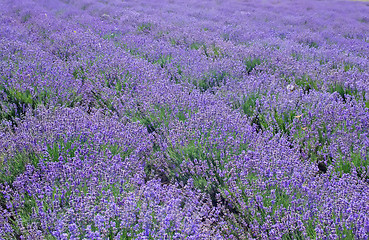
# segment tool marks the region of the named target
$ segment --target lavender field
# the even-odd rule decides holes
[[[369,3],[358,1],[312,0],[100,0],[0,0],[0,239],[267,239],[369,239]]]

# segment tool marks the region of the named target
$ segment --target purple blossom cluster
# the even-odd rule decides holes
[[[0,1],[0,239],[369,239],[369,4],[364,2],[342,1],[302,1],[288,0],[254,1],[176,0],[160,1],[26,0],[12,1]]]

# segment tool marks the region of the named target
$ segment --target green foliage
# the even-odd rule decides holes
[[[244,62],[246,72],[249,74],[259,65],[263,62],[263,60],[259,58],[247,58],[243,60],[243,64]]]
[[[176,69],[177,67],[177,71],[175,72],[173,72],[169,71],[169,73],[171,81],[173,81],[178,84],[179,83],[180,83],[181,78],[185,76],[183,76],[183,71],[181,65],[177,64]]]
[[[347,72],[354,69],[354,65],[350,63],[345,62],[344,65],[344,71]]]
[[[26,226],[32,223],[32,218],[31,218],[34,208],[36,212],[37,210],[37,206],[35,198],[24,192],[23,197],[23,206],[17,208],[17,215],[21,217],[23,227],[20,226],[19,225],[19,221],[18,223],[12,215],[9,219],[8,217],[9,224],[10,223],[15,235],[11,236],[9,236],[9,239],[15,239],[15,236],[17,236],[23,235],[23,237],[27,237],[27,233],[22,232],[21,230],[24,226]],[[0,192],[0,197],[2,202],[4,198],[2,194]],[[46,238],[49,239],[53,239],[51,238]]]
[[[327,136],[328,132],[327,129],[326,124],[323,124],[321,128],[320,126],[317,130],[318,130],[318,141],[321,146],[328,145],[330,142],[329,137]]]
[[[21,21],[23,23],[27,23],[25,22],[29,21],[30,17],[31,19],[31,14],[28,12],[22,16]]]
[[[182,72],[182,67],[179,65],[177,65],[177,73],[180,75],[182,75],[183,71]]]
[[[359,95],[359,93],[357,89],[354,89],[349,87],[345,87],[343,83],[336,83],[329,85],[328,92],[332,93],[335,92],[339,93],[345,103],[347,98],[346,95],[354,96],[352,97],[358,97]]]
[[[342,154],[342,150],[339,150],[339,153],[343,156],[336,162],[335,166],[335,170],[338,172],[343,173],[350,174],[354,166],[356,170],[358,177],[369,179],[369,175],[364,175],[367,169],[369,169],[369,150],[366,151],[366,153],[360,153],[355,151],[353,146],[351,146],[350,149],[350,156],[349,158],[345,158],[343,152]]]
[[[316,81],[314,81],[311,77],[306,74],[303,75],[303,76],[295,78],[295,84],[301,87],[303,90],[305,94],[309,93],[310,91],[314,89],[314,90],[318,90],[318,86]]]
[[[117,69],[117,71],[115,72],[111,72],[107,70],[106,71],[102,71],[101,74],[103,78],[105,81],[105,86],[116,91],[116,95],[119,96],[126,90],[130,88],[131,88],[131,82],[132,76],[128,70]]]
[[[230,34],[226,33],[224,33],[221,35],[223,40],[227,42],[228,41],[230,40]]]
[[[252,117],[254,115],[256,108],[256,103],[259,97],[260,97],[259,94],[255,93],[257,94],[251,94],[247,97],[244,97],[243,100],[243,104],[242,102],[241,107],[242,108],[244,115],[245,113],[248,117]]]
[[[141,52],[139,48],[135,48],[129,47],[125,44],[123,44],[122,47],[132,55],[135,56],[137,56],[142,59],[146,60],[151,63],[154,64],[159,64],[161,68],[165,68],[172,60],[174,58],[170,55],[160,55],[159,57],[155,57],[149,56],[149,55],[142,52]]]
[[[225,84],[226,84],[226,77],[229,76],[229,73],[224,71],[211,71],[211,72],[207,74],[200,79],[196,81],[194,79],[192,83],[202,92],[204,92],[215,87],[219,87]]]
[[[103,39],[107,40],[111,40],[117,38],[118,37],[118,33],[111,33],[109,34],[105,34],[103,37]]]
[[[75,157],[75,153],[78,148],[82,148],[84,144],[88,143],[88,139],[87,136],[80,135],[69,139],[60,139],[51,143],[47,144],[47,149],[48,157],[47,157],[49,161],[55,162],[59,161],[61,157],[65,160],[66,162],[68,158],[72,158]]]
[[[294,59],[298,61],[302,59],[302,54],[295,51],[292,53],[291,54],[291,55]]]
[[[230,146],[222,145],[222,141],[215,142],[211,140],[215,137],[210,133],[212,132],[216,135],[220,133],[215,133],[213,129],[208,129],[208,130],[196,138],[183,145],[171,146],[166,149],[167,153],[169,166],[171,166],[169,174],[171,178],[173,178],[180,182],[187,182],[191,177],[194,181],[195,187],[209,194],[216,189],[221,189],[226,186],[224,180],[227,176],[222,175],[222,173],[232,156],[240,154],[249,149],[248,143],[241,141],[238,145]],[[228,138],[236,139],[243,138],[235,133],[220,137],[226,142]],[[192,166],[200,166],[198,168]]]
[[[99,92],[91,91],[92,94],[98,106],[102,109],[107,110],[111,113],[118,113],[118,111],[113,104],[109,99],[105,99],[102,95],[101,97],[101,92]]]
[[[60,99],[59,98],[58,103],[60,106],[64,106],[72,108],[75,107],[80,104],[83,100],[83,96],[75,92],[72,92],[72,93],[69,98],[63,101],[64,100]]]
[[[328,63],[328,60],[326,59],[320,59],[319,62],[320,65],[324,65]]]
[[[202,49],[206,57],[213,58],[213,60],[217,58],[221,57],[224,55],[221,50],[220,47],[216,46],[215,44],[211,44],[209,48],[205,43],[201,42],[194,42],[190,44],[190,48],[191,50],[195,50]],[[210,52],[209,50],[210,48]]]
[[[275,109],[274,114],[274,119],[276,123],[278,128],[274,130],[276,131],[275,132],[281,131],[283,133],[290,135],[290,129],[295,118],[296,114],[294,110],[286,111],[282,113],[278,113]]]
[[[319,45],[315,42],[313,41],[306,41],[301,43],[303,43],[303,44],[308,46],[310,48],[318,48]]]
[[[34,165],[32,166],[37,167],[39,160],[39,155],[33,152],[22,151],[16,153],[12,156],[2,155],[0,158],[0,183],[4,183],[6,182],[11,185],[16,178],[16,177],[25,171],[26,166],[29,164]]]
[[[307,152],[309,157],[312,162],[320,162],[325,161],[325,157],[328,161],[328,164],[330,164],[332,159],[328,156],[324,157],[323,153],[321,152],[325,150],[325,149],[330,143],[330,139],[328,135],[327,126],[326,128],[326,123],[322,123],[321,125],[317,127],[318,134],[311,137],[309,139],[306,143],[305,140],[301,143],[302,145],[301,147]],[[305,136],[305,132],[303,135]]]
[[[144,23],[140,24],[137,28],[138,33],[139,32],[143,32],[147,33],[151,31],[152,29],[152,24],[150,23]]]
[[[112,156],[119,155],[124,159],[125,157],[129,156],[132,150],[122,147],[117,144],[107,143],[96,146],[91,140],[89,135],[80,134],[73,137],[67,139],[61,138],[50,143],[46,144],[47,153],[46,160],[54,162],[60,161],[60,159],[64,159],[66,161],[76,156],[76,152],[77,150],[86,148],[100,152],[106,153],[108,150]],[[83,156],[89,156],[88,155]]]
[[[288,194],[282,189],[278,186],[271,186],[264,190],[261,195],[263,198],[263,203],[264,207],[272,207],[272,215],[280,208],[282,207],[287,209],[290,205],[293,197],[296,199],[302,198],[302,194],[297,191],[296,189],[289,194]],[[266,213],[264,210],[260,209],[262,214],[261,215],[263,223],[265,221]]]
[[[232,104],[232,108],[235,109],[240,109],[242,113],[248,116],[251,120],[251,125],[255,126],[259,132],[260,129],[261,130],[268,129],[270,124],[266,121],[266,119],[264,115],[266,113],[260,113],[257,108],[257,102],[262,96],[261,94],[257,93],[252,93],[247,96],[244,96],[241,101],[237,100]]]
[[[214,45],[213,46],[213,51],[215,58],[219,58],[222,54],[220,48]]]
[[[129,47],[125,44],[122,44],[122,47],[129,53],[134,56],[141,56],[139,57],[143,58],[143,55],[138,48],[135,48]]]
[[[81,79],[83,83],[87,78],[87,72],[82,66],[78,66],[80,67],[75,68],[72,74],[75,79]]]
[[[345,33],[347,34],[344,34],[344,38],[349,39],[354,39],[355,38],[353,34],[349,33]]]
[[[195,42],[190,45],[190,49],[192,49],[193,51],[193,49],[197,50],[200,49],[200,48],[205,46],[205,44],[203,43]]]
[[[171,45],[174,46],[178,45],[178,43],[176,39],[172,38],[170,38]]]
[[[167,31],[158,31],[155,37],[156,39],[164,37],[164,36],[169,34],[169,32]]]
[[[20,91],[14,88],[8,87],[4,85],[0,85],[0,94],[2,91],[2,99],[0,102],[0,120],[6,120],[11,121],[13,125],[17,126],[16,119],[22,118],[28,109],[36,109],[40,105],[46,105],[49,101],[51,95],[49,91],[45,90],[39,90],[35,86],[32,94],[30,90]]]
[[[223,179],[219,175],[217,170],[219,167],[217,163],[220,159],[216,157],[216,158],[207,155],[206,152],[209,151],[209,146],[203,145],[200,142],[192,141],[187,145],[179,149],[169,148],[168,150],[169,160],[175,167],[171,169],[170,176],[178,181],[187,182],[191,177],[194,181],[194,186],[199,189],[208,193],[213,185],[223,184]],[[203,164],[199,162],[204,162],[208,166],[208,170],[203,173],[191,173],[190,167],[187,167],[189,163],[196,165]],[[214,154],[216,154],[219,158],[220,154],[220,150],[212,149],[218,152]],[[213,175],[215,175],[216,183],[211,181]]]
[[[172,58],[172,56],[171,55],[163,56],[165,55],[160,55],[160,57],[156,60],[150,61],[155,64],[159,64],[161,68],[167,67],[166,66],[167,64],[171,62]]]
[[[309,42],[309,48],[318,48],[319,45],[315,42]]]
[[[166,105],[162,105],[156,104],[158,105],[153,105],[151,110],[146,112],[139,111],[135,112],[126,112],[126,115],[134,122],[138,121],[146,127],[149,133],[160,131],[168,128],[170,123],[176,119],[180,121],[185,122],[193,114],[197,112],[197,110],[193,110],[188,108],[178,108],[174,109],[170,106]]]

